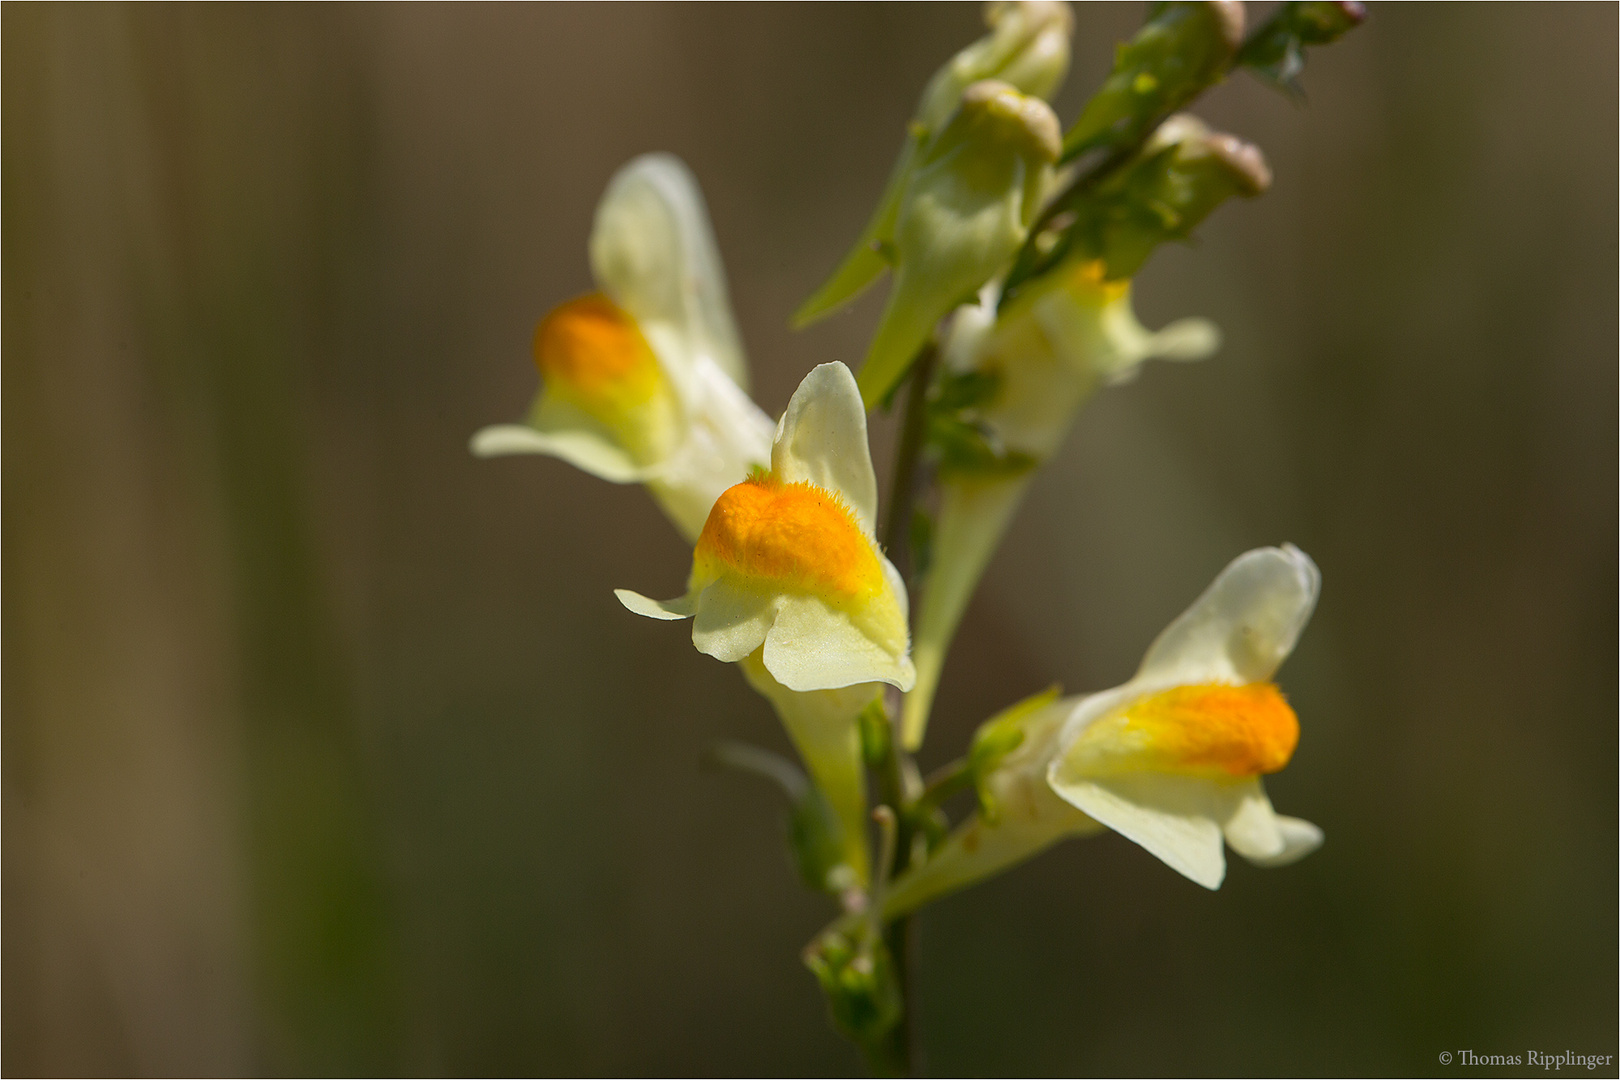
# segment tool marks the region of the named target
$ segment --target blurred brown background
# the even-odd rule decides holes
[[[8,6],[4,7],[4,1071],[23,1073],[837,1074],[856,1070],[796,953],[827,913],[791,880],[775,796],[757,781],[699,771],[700,751],[720,735],[785,746],[764,704],[676,629],[627,616],[609,589],[675,590],[689,556],[647,498],[539,458],[476,462],[465,449],[472,430],[522,413],[535,386],[527,337],[547,307],[590,286],[584,249],[595,199],[614,168],[646,149],[678,152],[705,185],[763,407],[775,413],[811,364],[860,357],[878,300],[800,336],[784,320],[860,229],[927,74],[980,31],[975,7],[955,6]],[[1270,196],[1218,212],[1195,249],[1163,250],[1138,282],[1146,322],[1207,314],[1228,332],[1219,358],[1160,369],[1097,399],[1027,505],[958,639],[924,765],[946,760],[987,713],[1050,682],[1098,690],[1127,678],[1152,635],[1242,549],[1292,539],[1324,569],[1323,603],[1282,679],[1304,722],[1301,750],[1269,787],[1279,809],[1323,824],[1327,847],[1283,872],[1238,866],[1210,895],[1115,836],[1069,845],[931,911],[921,925],[922,1028],[936,1074],[1446,1074],[1439,1051],[1616,1053],[1616,7],[1397,6],[1310,61],[1304,109],[1239,76],[1199,106],[1206,119],[1261,143],[1278,176]],[[1133,6],[1083,6],[1060,115],[1070,120],[1141,13]]]

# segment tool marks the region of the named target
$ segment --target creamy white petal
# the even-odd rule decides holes
[[[700,531],[710,509],[725,489],[743,481],[755,466],[768,468],[775,425],[714,363],[700,359],[691,370],[691,395],[686,409],[687,429],[680,445],[664,465],[663,480],[688,492],[693,503],[701,508],[696,531]]]
[[[693,635],[694,646],[701,652],[726,662],[738,662],[762,646],[775,618],[779,597],[739,586],[722,577],[705,588],[697,598]]]
[[[1202,360],[1216,352],[1221,344],[1220,331],[1214,323],[1202,318],[1190,318],[1177,321],[1156,332],[1149,332],[1135,322],[1135,316],[1130,315],[1134,333],[1121,341],[1128,346],[1113,353],[1114,366],[1103,372],[1106,385],[1116,386],[1131,382],[1139,375],[1142,362],[1152,359],[1182,362]]]
[[[1146,345],[1146,357],[1177,361],[1194,361],[1204,359],[1219,350],[1223,338],[1218,326],[1209,320],[1194,317],[1175,321],[1151,335]]]
[[[1315,605],[1321,575],[1310,558],[1292,545],[1252,550],[1234,560],[1188,610],[1178,617],[1150,647],[1134,681],[1147,687],[1220,682],[1243,684],[1269,680],[1292,650]]]
[[[1275,855],[1260,857],[1244,856],[1256,865],[1271,868],[1289,865],[1314,851],[1322,845],[1324,838],[1322,830],[1311,822],[1296,818],[1276,814],[1275,820],[1283,841],[1282,850]]]
[[[694,364],[692,374],[698,403],[689,409],[692,429],[688,439],[701,453],[708,455],[713,464],[710,471],[724,471],[725,487],[742,481],[754,466],[766,467],[770,464],[776,424],[715,364],[701,359]]]
[[[904,579],[892,562],[879,551],[878,556],[886,584],[903,623],[906,627],[908,636],[907,644],[909,647],[909,618],[910,604],[908,590]]]
[[[953,314],[940,353],[940,362],[947,371],[965,373],[975,369],[985,343],[995,327],[1000,291],[1000,280],[992,280],[981,289],[976,303],[960,305]]]
[[[1218,889],[1224,877],[1225,867],[1221,828],[1216,824],[1218,795],[1210,782],[1192,778],[1143,773],[1098,780],[1064,777],[1061,758],[1053,764],[1048,778],[1054,791],[1073,806],[1149,851],[1171,868],[1208,889]]]
[[[692,617],[696,611],[696,598],[690,594],[667,601],[658,601],[628,589],[614,589],[615,595],[626,609],[634,613],[659,620],[674,621]]]
[[[611,440],[588,429],[541,431],[522,424],[501,424],[483,428],[473,436],[470,445],[472,452],[480,458],[518,454],[541,454],[561,459],[590,474],[613,483],[643,482],[658,474],[657,468],[637,466],[626,452]]]
[[[694,354],[710,357],[739,387],[747,388],[746,366],[728,298],[726,280],[701,192],[689,169],[673,155],[658,153],[638,157],[616,172],[598,207],[590,245],[591,266],[601,287],[648,332],[662,322],[676,327]]]
[[[1045,333],[1054,351],[1072,368],[1114,384],[1130,381],[1143,361],[1156,358],[1174,361],[1192,361],[1206,358],[1218,349],[1222,338],[1216,325],[1203,318],[1187,318],[1172,323],[1156,332],[1150,331],[1136,317],[1129,293],[1105,299],[1092,284],[1066,287],[1058,284],[1032,302],[1031,314]]]
[[[1121,686],[1104,691],[1079,697],[1064,723],[1056,742],[1058,756],[1062,757],[1090,725],[1116,712],[1141,696],[1134,680]]]
[[[887,682],[906,692],[915,682],[915,669],[903,650],[898,657],[870,638],[850,620],[849,616],[814,596],[788,595],[779,600],[775,620],[764,639],[764,664],[771,674],[787,688],[798,691],[829,690],[865,682]]]
[[[682,440],[671,455],[661,463],[657,480],[650,486],[655,497],[686,538],[695,543],[715,502],[725,490],[745,479],[752,467],[768,465],[775,424],[710,360],[699,357],[685,373],[686,385],[683,395],[686,427]]]
[[[877,517],[877,483],[869,451],[865,410],[854,376],[841,361],[816,366],[801,382],[779,423],[771,453],[771,469],[785,484],[805,481],[840,495],[853,511],[863,530],[871,536]]]
[[[1222,826],[1227,843],[1239,854],[1250,860],[1273,858],[1283,853],[1285,843],[1276,815],[1259,779],[1255,778],[1233,786],[1236,800]]]

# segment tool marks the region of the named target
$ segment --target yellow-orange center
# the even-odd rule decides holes
[[[1142,697],[1119,713],[1092,724],[1070,750],[1072,764],[1082,771],[1100,774],[1115,772],[1154,771],[1237,778],[1248,778],[1280,771],[1292,757],[1300,735],[1297,717],[1278,688],[1270,682],[1237,686],[1218,684],[1184,685]]]
[[[662,388],[663,376],[653,352],[633,319],[604,295],[590,294],[566,302],[551,311],[537,326],[533,347],[536,364],[550,387],[600,419],[648,400]]]
[[[1105,262],[1099,258],[1083,262],[1074,269],[1069,283],[1071,290],[1079,294],[1090,293],[1096,295],[1103,304],[1115,301],[1128,294],[1130,287],[1130,279],[1124,278],[1110,281],[1105,278],[1107,268]]]
[[[1165,690],[1138,701],[1126,712],[1127,725],[1146,734],[1154,756],[1163,755],[1167,765],[1197,771],[1214,768],[1239,778],[1278,772],[1288,763],[1300,737],[1297,717],[1276,685],[1268,682],[1243,685],[1188,685]]]
[[[835,603],[867,597],[884,588],[884,576],[875,548],[859,527],[851,511],[836,495],[806,482],[783,484],[768,473],[759,473],[723,492],[711,511],[694,550],[693,586],[701,586],[728,572],[767,581],[777,588],[815,593]]]

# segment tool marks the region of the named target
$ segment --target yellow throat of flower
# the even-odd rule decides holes
[[[1131,284],[1130,278],[1121,278],[1111,281],[1106,279],[1106,266],[1102,259],[1093,259],[1082,262],[1066,275],[1064,285],[1079,301],[1101,307],[1114,303],[1129,295]]]
[[[1069,765],[1092,775],[1144,771],[1200,775],[1218,779],[1245,779],[1279,771],[1288,763],[1298,743],[1298,719],[1278,688],[1270,682],[1238,686],[1213,684],[1179,686],[1139,698],[1122,712],[1100,720],[1087,729],[1069,750]]]
[[[535,331],[533,346],[535,362],[545,382],[546,396],[573,406],[609,429],[623,447],[644,464],[657,459],[667,447],[676,414],[672,391],[653,351],[633,319],[602,294],[588,294],[563,303],[546,315]]]
[[[723,577],[760,592],[811,595],[849,616],[854,623],[892,652],[904,651],[907,638],[906,615],[893,600],[875,543],[861,529],[849,507],[836,494],[807,482],[783,483],[769,472],[759,471],[723,493],[711,511],[695,547],[689,588],[696,591]]]

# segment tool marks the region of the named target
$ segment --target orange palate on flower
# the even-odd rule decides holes
[[[1155,767],[1178,771],[1220,771],[1235,777],[1250,777],[1279,771],[1289,762],[1299,740],[1298,718],[1276,685],[1268,682],[1236,686],[1215,684],[1179,686],[1137,700],[1124,714],[1122,736],[1143,741],[1142,750]]]
[[[750,578],[768,580],[781,589],[815,593],[833,601],[870,596],[884,587],[884,577],[874,545],[861,531],[851,511],[836,495],[806,482],[783,484],[767,473],[759,473],[723,493],[711,511],[694,551],[693,583],[712,581],[727,571]]]
[[[632,318],[602,294],[588,294],[569,301],[552,310],[537,327],[533,345],[535,361],[550,390],[564,396],[604,422],[624,409],[645,402],[659,391],[664,379],[653,352]]]

